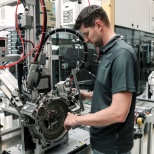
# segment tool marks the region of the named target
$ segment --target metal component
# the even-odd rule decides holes
[[[154,100],[141,98],[139,97],[138,97],[135,99],[141,101],[154,102]]]
[[[153,99],[154,97],[154,71],[152,72],[151,73],[148,78],[148,82],[150,86],[150,90],[152,94],[151,99]]]
[[[64,137],[66,138],[62,140],[64,141],[62,142],[57,143],[57,145],[61,144],[62,145],[57,147],[59,148],[55,148],[52,149],[51,150],[52,146],[46,148],[51,149],[46,152],[45,153],[47,154],[52,154],[50,153],[59,154],[73,153],[84,154],[91,154],[91,150],[89,138],[89,131],[79,128],[75,128],[77,129],[70,130],[69,133],[69,141],[68,139],[68,135]],[[20,150],[19,145],[18,145],[16,146],[15,146],[5,150],[5,151],[9,151],[12,154],[29,154],[31,153],[21,152],[21,148]],[[44,154],[44,153],[44,152],[40,146],[42,145],[39,145],[38,141],[36,141],[37,145],[36,149],[34,153],[37,154]],[[80,137],[79,139],[79,135],[80,133]]]
[[[7,70],[0,70],[0,78],[4,85],[2,86],[1,87],[2,90],[7,97],[10,101],[10,105],[11,105],[16,109],[19,114],[20,114],[20,112],[18,108],[18,107],[22,105],[23,104],[19,101],[18,94],[18,86],[16,78]]]
[[[0,62],[12,62],[16,61],[20,59],[20,55],[17,55],[12,54],[8,55],[4,57],[0,57]]]
[[[21,117],[20,109],[19,108],[19,104],[22,104],[18,97],[18,93],[16,92],[15,91],[13,96],[12,94],[12,97],[10,101],[10,106],[11,106],[16,109],[16,110],[19,114]]]
[[[36,4],[35,0],[25,0],[28,8],[28,14],[27,12],[28,16],[34,17],[32,19],[32,27],[31,27],[27,29],[26,30],[25,32],[26,40],[31,40],[31,42],[33,42],[35,46],[36,44],[36,23],[34,23],[36,19],[36,15],[35,11],[34,13]],[[28,56],[27,60],[26,58],[27,62],[26,61],[28,68],[31,66],[32,58],[31,54],[30,56]],[[32,49],[30,44],[28,43],[27,42],[26,49],[26,53],[30,53],[28,52]]]
[[[10,101],[11,99],[11,92],[4,86],[0,86],[0,87],[2,91],[6,96]]]
[[[21,27],[24,28],[32,28],[32,16],[26,15],[21,15],[20,24],[21,22]]]
[[[143,154],[143,137],[142,137],[139,142],[139,154]]]
[[[82,100],[80,93],[79,87],[77,81],[76,74],[77,70],[75,68],[73,71],[72,69],[73,78],[75,85],[76,91],[77,92],[73,94],[72,91],[72,77],[68,78],[64,81],[61,81],[56,84],[59,94],[62,98],[66,99],[67,103],[69,106],[69,107],[73,113],[78,113],[82,111],[80,110],[84,110],[84,108]]]
[[[16,79],[7,69],[5,70],[0,70],[0,79],[4,84],[10,91],[11,92],[16,91],[14,90],[18,89],[18,84]]]
[[[55,14],[56,18],[55,16],[56,20],[56,24],[55,27],[60,27],[61,25],[61,11],[56,11],[56,16]],[[55,1],[55,6],[56,10],[60,10],[62,7],[62,5],[61,1]]]
[[[146,118],[145,113],[139,112],[136,114],[135,113],[135,117],[134,120],[135,118],[134,131],[134,139],[139,139],[139,154],[143,154],[143,140],[144,132],[145,122]]]
[[[33,39],[34,47],[36,45],[36,41],[35,37],[36,33],[36,18],[35,17],[37,16],[33,17]],[[34,0],[35,4],[33,6],[33,15],[35,15],[36,9],[36,2]]]
[[[0,37],[0,56],[2,56],[2,57],[8,54],[8,49],[7,45],[8,43],[8,39],[5,37]]]
[[[35,0],[25,0],[27,5],[36,5]]]
[[[23,150],[15,148],[16,152],[19,151],[20,151],[20,154],[22,150],[22,153],[23,154],[29,154],[33,153],[33,150],[31,149],[27,149],[27,144],[31,144],[29,143],[25,143],[25,141],[26,139],[24,138],[29,137],[30,139],[31,135],[30,137],[29,133],[26,132],[26,130],[24,126],[24,122],[22,118],[21,121],[21,133],[22,131],[21,136],[22,145],[22,149]],[[27,135],[27,136],[24,135],[27,133]]]
[[[58,145],[63,144],[68,142],[68,134],[63,125],[68,112],[76,113],[77,112],[79,113],[83,108],[80,102],[81,98],[79,91],[79,87],[77,87],[77,93],[73,94],[71,88],[72,90],[72,80],[73,79],[69,78],[64,81],[61,81],[60,73],[58,74],[60,83],[58,83],[58,87],[59,91],[50,92],[51,88],[45,88],[49,91],[39,91],[42,87],[46,86],[51,78],[52,79],[52,72],[54,68],[52,64],[54,60],[60,61],[60,55],[52,55],[51,50],[53,45],[43,44],[43,48],[41,50],[42,45],[48,38],[42,38],[40,44],[38,42],[36,43],[36,34],[39,40],[39,29],[36,33],[36,15],[35,11],[37,11],[35,7],[37,1],[31,0],[23,0],[24,5],[25,9],[25,14],[21,15],[19,20],[22,28],[24,28],[24,34],[20,38],[18,37],[12,33],[8,36],[11,38],[17,38],[19,43],[19,48],[20,52],[23,52],[23,56],[28,56],[28,58],[22,61],[25,73],[23,75],[22,72],[18,82],[10,74],[5,76],[5,71],[1,72],[0,77],[1,81],[5,84],[1,87],[5,93],[10,101],[10,105],[15,110],[15,114],[19,115],[21,119],[22,151],[23,154],[30,154],[34,152],[36,154],[43,154],[47,150]],[[49,13],[47,17],[54,17],[49,19],[50,22],[49,27],[55,27],[55,7],[54,2],[52,5],[42,6],[40,4],[40,9],[38,13],[42,21],[46,18],[46,12],[44,17],[42,13],[42,8],[46,7],[53,12],[53,14]],[[80,38],[81,42],[85,42],[84,41],[83,37],[75,31],[68,29],[59,29],[58,31],[62,32],[63,30],[71,33]],[[32,45],[35,46],[35,52],[39,51],[37,55],[40,58],[36,58],[32,64],[32,56],[27,55],[32,52]],[[77,69],[82,68],[87,58],[87,47],[85,43],[83,43],[85,49],[82,67],[78,64]],[[73,72],[73,78],[75,78],[75,86],[77,86],[76,72]],[[10,42],[10,51],[12,46],[16,45],[16,41],[14,42]],[[22,51],[21,44],[21,38],[23,38],[22,44],[25,48],[25,51]],[[47,47],[47,52],[41,52]],[[46,0],[46,4],[53,3]],[[13,60],[7,59],[8,63]],[[58,33],[55,29],[53,33]],[[52,88],[53,90],[53,82],[51,82]],[[8,111],[13,113],[8,106],[9,110]],[[46,28],[45,24],[41,26]],[[59,71],[62,67],[59,65]],[[19,25],[18,31],[21,30]],[[43,73],[46,68],[47,72]],[[46,63],[48,59],[48,67]],[[43,36],[46,31],[43,31]],[[26,99],[22,100],[23,96]],[[43,85],[44,81],[47,83]],[[20,87],[17,86],[19,82]],[[21,147],[20,149],[19,149],[21,154]],[[50,32],[49,35],[47,34],[50,38]],[[32,55],[35,56],[35,53]],[[46,59],[46,55],[48,56]],[[56,79],[56,83],[58,82]],[[39,44],[36,46],[34,45]]]
[[[152,133],[154,121],[154,115],[152,114],[148,114],[150,115],[146,115],[146,120],[149,125],[149,129],[148,132],[149,130],[148,135],[148,141],[147,145],[148,145],[147,149],[147,153],[150,154],[152,154]]]
[[[78,93],[76,94],[78,94],[80,106],[83,111],[84,109],[84,108],[82,100],[80,93],[79,86],[77,82],[76,74],[77,72],[76,71],[78,70],[75,69],[73,70],[72,71],[73,77],[76,89]]]
[[[56,84],[57,87],[59,92],[60,96],[65,99],[68,99],[68,95],[71,91],[71,87],[67,86],[70,84],[67,82],[71,82],[66,79],[66,81],[61,81]]]
[[[28,76],[27,77],[27,87],[31,89],[34,87],[36,88],[38,85],[40,78],[41,72],[42,74],[42,69],[41,69],[39,64],[32,64],[30,67]]]
[[[14,6],[18,3],[17,2],[16,0],[4,0],[6,1],[2,1],[0,4],[0,8],[2,6],[8,5],[10,6]]]
[[[38,59],[38,61],[41,65],[45,65],[46,63],[46,54],[45,53],[41,53],[41,54]]]
[[[14,54],[17,54],[18,58],[16,61],[22,57],[20,57],[21,51],[19,50],[22,50],[22,44],[19,38],[19,36],[17,32],[18,31],[13,30],[9,30],[8,33],[7,37],[8,39],[8,45],[7,43],[8,47],[8,52],[10,55],[11,56],[12,54],[12,57],[17,56]],[[26,35],[25,34],[24,30],[21,30],[21,36],[22,38]],[[12,60],[11,58],[10,60],[10,61],[7,62],[13,62],[11,60]],[[6,56],[8,56],[7,54]]]
[[[9,106],[10,107],[6,107],[8,108],[2,106],[1,109],[5,112],[7,112],[13,115],[20,116],[21,116],[21,114],[17,112],[18,111],[14,108]]]
[[[36,103],[36,104],[29,102],[26,103],[23,107],[21,111],[22,115],[24,119],[24,125],[30,129],[31,134],[33,137],[34,138],[38,138],[42,144],[44,146],[45,146],[50,143],[51,144],[52,144],[57,141],[61,140],[66,133],[66,132],[64,129],[63,124],[66,117],[68,111],[68,107],[64,99],[59,98],[41,97]]]
[[[17,128],[13,128],[5,130],[1,132],[0,133],[0,137],[1,137],[8,134],[15,132],[22,129],[20,128],[22,127],[15,127]]]
[[[73,2],[77,1],[79,0],[69,0]]]
[[[16,78],[7,70],[0,70],[0,80],[3,82],[5,86],[1,86],[1,88],[4,93],[10,101],[10,105],[14,107],[19,114],[19,116],[20,114],[21,116],[20,111],[18,107],[22,105],[21,101],[19,100],[18,95],[19,95],[17,89],[18,91],[18,84]]]
[[[54,61],[58,61],[59,65],[59,72],[58,70],[59,74],[59,81],[61,81],[60,74],[60,56],[58,55],[52,55],[52,52],[48,52],[48,59],[46,63],[47,63],[47,66],[49,70],[49,74],[51,74],[50,78],[51,82],[50,85],[51,83],[51,89],[54,89],[54,84],[56,83],[54,83],[53,68],[54,67],[53,64]],[[45,47],[45,50],[49,51],[52,50],[52,43],[50,42],[48,42]],[[51,39],[50,37],[50,41],[53,41]]]
[[[145,107],[143,103],[142,102],[142,107],[136,106],[137,111],[140,113],[144,114],[145,116],[145,124],[146,122],[149,126],[148,135],[148,144],[147,142],[148,147],[147,148],[147,152],[148,154],[152,154],[152,132],[153,126],[152,128],[153,124],[154,118],[154,113],[152,113],[152,108],[153,110],[154,105],[152,102],[151,104],[151,108],[148,104],[147,106],[149,106],[147,109],[146,104],[145,102]],[[143,137],[140,138],[139,154],[143,154]],[[143,124],[142,131],[143,136],[144,134],[144,126]]]

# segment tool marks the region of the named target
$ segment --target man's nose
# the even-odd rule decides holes
[[[86,37],[85,39],[84,37],[84,41],[87,43],[90,42],[90,39]]]

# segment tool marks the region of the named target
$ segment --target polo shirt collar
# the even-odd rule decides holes
[[[99,50],[100,54],[102,54],[108,51],[109,51],[109,50],[117,41],[121,39],[121,36],[119,35],[115,35],[105,46],[100,48]]]

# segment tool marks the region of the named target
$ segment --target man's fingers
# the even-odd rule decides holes
[[[68,111],[67,115],[71,115],[70,111],[69,113]]]
[[[65,130],[69,131],[71,128],[72,127],[64,125]]]
[[[70,126],[67,126],[67,131],[68,131],[72,128]]]

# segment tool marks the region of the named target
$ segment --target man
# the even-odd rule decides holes
[[[68,113],[67,117],[64,123],[65,129],[69,130],[72,126],[81,125],[86,125],[90,126],[90,136],[91,146],[93,150],[94,154],[130,154],[133,146],[133,135],[134,115],[135,103],[137,88],[137,60],[136,55],[132,47],[123,41],[120,36],[115,34],[115,33],[112,29],[107,15],[103,8],[95,5],[90,6],[86,7],[82,10],[77,19],[74,27],[76,30],[80,30],[83,34],[85,41],[93,44],[96,48],[99,47],[100,49],[100,61],[98,69],[97,77],[95,83],[94,92],[86,93],[81,92],[82,98],[85,99],[92,99],[91,112],[90,114],[79,116]]]

